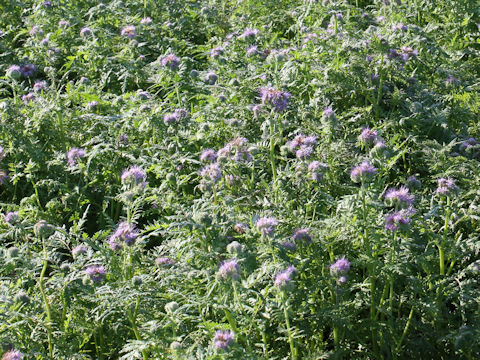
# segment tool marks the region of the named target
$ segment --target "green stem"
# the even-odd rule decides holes
[[[44,237],[42,236],[43,251],[44,255],[43,266],[40,277],[39,282],[40,291],[42,296],[43,301],[45,306],[47,318],[47,324],[46,324],[48,340],[49,355],[52,360],[53,358],[53,339],[51,326],[52,322],[51,310],[50,305],[47,298],[44,285],[44,278],[47,268],[48,262],[46,246]]]
[[[287,329],[292,360],[296,360],[297,358],[297,353],[294,341],[293,335],[291,330],[289,317],[288,310],[288,301],[284,292],[282,293],[282,297],[284,304],[284,311],[285,321]]]
[[[141,341],[143,339],[142,338],[139,331],[137,327],[136,320],[137,315],[140,301],[140,299],[137,295],[135,307],[133,314],[131,314],[131,312],[129,308],[127,310],[127,314],[129,319],[132,326],[132,329],[137,340]],[[148,355],[146,350],[142,350],[142,356],[143,360],[147,360],[148,359]]]
[[[397,354],[401,347],[401,345],[408,331],[409,327],[411,323],[412,317],[413,317],[414,307],[412,306],[407,322],[401,337],[397,346],[396,350]]]

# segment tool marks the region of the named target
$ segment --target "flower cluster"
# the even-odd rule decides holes
[[[94,283],[99,283],[103,281],[105,277],[106,271],[104,266],[98,265],[93,265],[88,267],[87,267],[85,271],[87,275],[89,275],[91,279]]]
[[[67,158],[67,162],[70,167],[72,167],[76,165],[79,159],[85,157],[86,153],[84,149],[78,148],[72,148],[71,150],[67,152],[66,156]]]
[[[16,350],[10,350],[3,354],[2,359],[3,360],[21,360],[23,359],[23,355],[20,351]]]
[[[170,68],[172,70],[174,70],[178,69],[180,62],[180,58],[173,54],[168,54],[161,59],[161,62],[162,66]]]
[[[248,148],[248,139],[241,137],[237,137],[232,140],[228,143],[222,148],[218,150],[217,155],[220,160],[228,158],[236,162],[249,162],[253,159],[249,149]]]
[[[109,241],[110,248],[115,251],[122,248],[124,242],[128,246],[133,245],[135,241],[139,234],[135,229],[134,225],[127,222],[120,222],[115,232],[110,236]]]
[[[455,183],[455,180],[451,178],[442,178],[438,179],[438,186],[436,190],[436,193],[442,195],[451,195],[455,193],[458,189]]]
[[[228,350],[229,346],[233,344],[234,342],[234,332],[229,330],[217,330],[214,336],[214,346],[218,349],[224,350]]]
[[[369,163],[368,161],[363,161],[362,163],[354,167],[351,171],[350,176],[352,181],[357,183],[360,182],[365,183],[371,181],[376,172],[376,168]]]
[[[178,108],[180,109],[175,109],[173,113],[169,113],[164,115],[163,120],[166,125],[170,124],[177,123],[186,118],[187,114],[186,110],[184,109]]]
[[[394,188],[389,189],[385,194],[385,200],[394,206],[399,207],[407,207],[411,206],[413,202],[415,197],[409,193],[409,188],[403,186],[398,189]]]
[[[222,263],[219,268],[219,276],[224,279],[230,278],[233,279],[238,279],[240,275],[239,274],[240,269],[237,261],[233,259],[234,260],[229,260]]]
[[[288,147],[290,151],[294,152],[298,158],[307,158],[314,152],[313,148],[317,142],[317,138],[313,135],[307,136],[303,134],[297,134],[295,138],[287,143],[287,147]]]
[[[385,229],[387,230],[394,231],[400,228],[405,228],[410,222],[410,216],[416,212],[413,208],[409,208],[407,209],[403,209],[394,213],[387,215],[385,222]]]
[[[146,178],[146,173],[141,167],[137,166],[131,166],[123,171],[121,176],[121,180],[124,185],[135,186],[137,186],[143,188],[147,185]]]
[[[272,235],[275,230],[275,228],[278,224],[278,222],[275,218],[269,217],[262,217],[257,220],[256,225],[258,229],[262,232],[262,234],[270,236],[271,235]]]
[[[261,100],[263,104],[269,104],[273,107],[274,111],[279,112],[284,111],[288,105],[288,101],[292,94],[270,87],[265,87],[261,88],[259,92]]]
[[[326,171],[328,170],[329,166],[326,164],[322,162],[316,161],[312,161],[308,166],[308,173],[313,181],[321,181]]]
[[[291,285],[292,277],[296,272],[297,274],[297,269],[293,266],[289,266],[287,269],[281,272],[276,275],[274,281],[274,285],[281,290],[285,290],[287,288]]]
[[[361,144],[368,145],[372,145],[377,141],[378,137],[378,132],[367,127],[363,128],[361,133],[358,138],[358,139]]]
[[[350,269],[350,262],[345,257],[341,257],[343,258],[340,258],[334,263],[329,266],[330,271],[332,275],[333,276],[338,278],[337,281],[341,284],[345,283],[347,279],[346,278],[346,274]]]
[[[5,214],[5,222],[11,225],[13,225],[19,222],[20,221],[20,217],[18,212],[16,211],[14,212],[9,212]]]

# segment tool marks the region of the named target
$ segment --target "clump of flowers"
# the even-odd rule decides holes
[[[224,350],[228,350],[229,346],[233,344],[234,342],[234,332],[229,330],[217,330],[214,336],[214,346],[218,349]]]
[[[294,152],[298,158],[308,158],[313,152],[313,147],[317,144],[317,140],[316,136],[311,135],[307,136],[303,134],[297,134],[295,138],[287,143],[287,147],[288,147],[290,151]]]
[[[291,238],[296,242],[310,243],[312,240],[312,239],[309,233],[309,229],[303,228],[295,230],[296,231],[292,234]]]
[[[83,37],[88,37],[93,35],[93,31],[88,27],[83,27],[80,32],[80,35]]]
[[[34,84],[33,89],[36,93],[40,92],[46,89],[47,88],[47,84],[46,81],[36,81]]]
[[[78,160],[84,157],[85,157],[86,153],[84,149],[78,148],[72,148],[71,150],[67,152],[66,156],[67,158],[67,162],[70,167],[77,165]]]
[[[274,111],[279,112],[284,111],[288,105],[288,101],[291,96],[290,93],[279,90],[272,87],[265,87],[261,88],[259,92],[262,104],[269,104],[273,107]]]
[[[75,258],[81,255],[86,253],[88,250],[88,248],[86,246],[82,245],[78,245],[72,249],[72,254],[74,258]]]
[[[21,99],[22,99],[25,104],[27,104],[31,102],[35,99],[35,94],[31,92],[30,93],[22,95]]]
[[[246,28],[243,33],[239,36],[239,38],[244,39],[249,38],[247,39],[252,39],[257,36],[260,32],[258,29]]]
[[[21,360],[23,359],[23,355],[20,351],[16,350],[9,350],[2,356],[2,360]]]
[[[375,130],[370,129],[369,127],[364,127],[366,128],[363,128],[361,133],[358,138],[359,142],[363,145],[372,145],[377,141],[378,137],[378,132]]]
[[[438,179],[438,186],[436,190],[436,193],[440,195],[446,195],[446,196],[454,194],[458,189],[458,188],[455,184],[455,180],[451,178],[442,178]]]
[[[8,177],[8,175],[6,171],[1,169],[0,170],[0,185],[2,185],[7,181]]]
[[[480,147],[479,143],[475,138],[471,137],[463,142],[460,146],[460,150],[467,152],[465,153],[473,154],[478,151],[480,151]]]
[[[200,160],[203,161],[215,162],[217,158],[217,153],[215,150],[211,149],[204,149],[201,154],[200,156]]]
[[[224,48],[220,46],[214,48],[210,51],[210,55],[212,58],[216,58],[218,57],[224,53]]]
[[[278,224],[278,222],[275,218],[271,217],[262,217],[257,220],[256,225],[257,227],[262,233],[263,234],[268,236],[272,235],[275,230],[275,228]]]
[[[147,185],[146,178],[146,173],[141,167],[137,166],[131,166],[123,171],[121,176],[121,180],[124,185],[138,186],[139,187],[143,188]]]
[[[170,258],[166,256],[162,256],[155,259],[155,264],[158,266],[169,266],[174,264],[174,261]]]
[[[89,275],[91,279],[94,283],[99,283],[103,281],[105,277],[106,271],[104,266],[98,265],[93,265],[88,267],[87,267],[85,271],[87,275]]]
[[[202,178],[201,185],[201,189],[208,189],[210,188],[217,183],[218,183],[223,176],[222,170],[218,164],[219,163],[214,163],[207,165],[203,168],[200,171],[200,175]]]
[[[334,263],[329,266],[331,274],[335,276],[346,274],[350,269],[350,262],[345,257],[341,257],[343,258],[340,258]]]
[[[233,139],[222,148],[218,150],[217,154],[219,159],[222,160],[228,158],[236,162],[249,162],[252,160],[252,156],[248,147],[248,140],[243,137],[238,137]]]
[[[172,54],[168,54],[161,59],[161,62],[162,66],[170,68],[171,70],[175,70],[179,67],[180,61],[180,60],[176,55]]]
[[[289,266],[287,269],[281,272],[276,275],[274,281],[274,285],[281,290],[285,290],[289,287],[291,286],[292,278],[295,273],[297,273],[297,269],[293,266]]]
[[[376,168],[373,166],[367,161],[363,161],[362,163],[354,167],[351,171],[350,176],[352,181],[357,183],[360,182],[365,183],[371,181],[376,172]]]
[[[377,158],[388,157],[389,153],[389,151],[387,147],[382,139],[377,139],[373,147],[370,152],[371,156]]]
[[[187,114],[186,110],[184,109],[178,108],[180,109],[175,109],[173,113],[169,113],[164,115],[163,120],[166,125],[179,122],[185,118],[186,118]]]
[[[414,196],[409,193],[409,188],[403,186],[398,189],[394,188],[389,189],[385,194],[385,199],[390,205],[398,207],[407,207],[411,206],[414,200]]]
[[[328,170],[329,166],[326,164],[319,161],[312,161],[308,166],[308,172],[310,176],[313,181],[320,181],[323,177],[326,171]]]
[[[110,236],[109,240],[109,244],[112,250],[116,251],[123,247],[123,243],[129,246],[133,245],[136,239],[140,234],[135,230],[135,226],[126,222],[120,222],[115,232]]]
[[[5,222],[11,225],[13,225],[19,222],[20,221],[20,217],[18,212],[16,211],[14,212],[9,212],[5,214]]]
[[[141,24],[146,25],[150,25],[152,23],[152,19],[149,17],[144,17],[146,18],[142,18],[140,22]]]
[[[405,228],[410,222],[410,216],[416,212],[413,208],[409,208],[407,209],[403,209],[399,211],[387,215],[385,222],[385,229],[387,230],[394,231],[400,228]]]
[[[136,29],[134,25],[126,25],[121,31],[121,35],[133,39],[131,38],[135,38],[137,36]]]
[[[228,279],[229,278],[234,279],[234,280],[239,278],[240,277],[239,273],[240,269],[237,260],[233,259],[234,260],[229,260],[222,263],[219,268],[219,276],[224,279]]]
[[[19,79],[22,74],[21,69],[22,68],[18,65],[12,65],[7,68],[6,75],[11,78],[15,79]]]

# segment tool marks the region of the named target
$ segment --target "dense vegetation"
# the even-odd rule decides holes
[[[0,257],[0,354],[4,359],[480,359],[480,241],[480,98],[480,6],[477,0],[357,0],[319,1],[277,0],[64,1],[2,0],[0,7]]]

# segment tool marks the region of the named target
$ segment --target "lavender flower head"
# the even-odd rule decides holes
[[[360,182],[367,182],[371,181],[376,172],[376,168],[373,166],[367,161],[363,161],[362,163],[354,167],[351,171],[350,176],[352,181],[357,183]]]
[[[124,170],[121,176],[121,180],[123,184],[138,186],[143,188],[147,185],[146,178],[146,173],[141,167],[137,166],[132,166]]]
[[[66,155],[68,164],[71,167],[75,166],[80,158],[81,158],[85,157],[86,153],[84,149],[78,148],[73,148],[69,151],[68,151]]]
[[[230,278],[233,279],[237,279],[240,277],[239,273],[240,269],[237,261],[233,259],[234,260],[229,260],[222,263],[219,269],[219,276],[224,279]]]
[[[141,24],[146,25],[150,25],[152,23],[152,19],[149,17],[144,17],[146,18],[142,18],[140,22]]]
[[[3,185],[6,181],[8,179],[8,175],[6,171],[1,169],[0,170],[0,185]]]
[[[214,344],[217,349],[228,350],[229,346],[233,344],[234,342],[234,332],[229,330],[219,330],[215,332],[214,340]]]
[[[161,62],[162,66],[167,67],[168,67],[172,70],[176,70],[179,66],[180,62],[180,60],[176,55],[172,54],[168,54],[161,59]]]
[[[9,350],[2,356],[2,360],[21,360],[23,359],[23,355],[20,351],[16,350]]]
[[[202,176],[203,180],[208,181],[215,183],[216,183],[221,179],[223,175],[219,165],[217,163],[213,163],[208,165],[201,169],[200,174]]]
[[[326,170],[330,167],[326,164],[318,161],[312,161],[308,166],[308,172],[310,175],[312,180],[315,181],[320,181],[323,177]]]
[[[3,160],[6,156],[6,154],[3,147],[1,145],[0,148],[0,160]]]
[[[258,47],[255,45],[253,45],[249,47],[246,52],[247,56],[254,56],[258,54],[259,53],[258,51]]]
[[[475,138],[471,137],[463,142],[460,146],[460,149],[463,151],[468,151],[479,144],[477,140]]]
[[[413,176],[408,177],[407,181],[406,182],[407,187],[411,189],[419,189],[421,188],[421,184],[420,180],[417,179],[417,177],[412,175]]]
[[[274,285],[281,290],[285,290],[287,288],[291,285],[292,277],[297,271],[295,267],[294,266],[290,266],[285,270],[276,275],[274,281]]]
[[[410,47],[403,47],[401,48],[402,52],[401,57],[404,62],[406,62],[411,58],[413,58],[417,56],[418,55],[418,51],[413,49]]]
[[[69,27],[70,25],[68,21],[64,20],[60,20],[58,23],[58,27],[65,29]]]
[[[21,68],[19,65],[12,65],[10,66],[9,66],[6,72],[6,75],[12,78],[17,79],[22,75]]]
[[[438,186],[436,190],[436,193],[442,195],[450,195],[458,190],[457,186],[455,184],[455,180],[451,178],[442,178],[438,179]]]
[[[258,229],[262,232],[262,234],[270,236],[271,235],[272,235],[275,230],[275,228],[278,224],[278,222],[275,218],[269,217],[262,217],[257,220],[256,225]]]
[[[27,104],[31,102],[35,99],[35,94],[31,92],[29,93],[24,95],[23,94],[21,98],[25,104]]]
[[[137,36],[136,29],[134,25],[126,25],[121,31],[121,35],[127,37],[131,39],[136,37]]]
[[[344,257],[343,257],[339,259],[329,267],[332,274],[333,275],[337,276],[342,274],[342,275],[348,272],[350,268],[350,262]]]
[[[20,217],[18,212],[16,211],[14,212],[9,212],[5,214],[5,222],[11,225],[13,225],[19,222],[20,221]]]
[[[263,104],[269,104],[273,107],[274,111],[279,112],[284,111],[288,105],[288,101],[291,96],[290,93],[275,89],[271,87],[265,87],[261,88],[259,92],[261,100]]]
[[[88,27],[83,27],[80,32],[80,35],[83,37],[91,36],[93,35],[93,31]]]
[[[87,275],[89,275],[92,281],[96,283],[99,283],[103,281],[105,276],[106,271],[104,266],[93,265],[88,267],[87,267],[85,271]]]
[[[174,261],[170,258],[166,256],[162,256],[155,259],[155,264],[158,266],[169,266],[174,264]]]
[[[455,85],[459,83],[459,80],[455,77],[452,75],[448,75],[446,78],[445,83],[447,86],[451,85]]]
[[[303,228],[295,230],[295,231],[291,237],[293,241],[300,242],[309,243],[313,240],[312,239],[309,233],[309,229]]]
[[[201,154],[200,156],[200,160],[203,161],[215,162],[217,158],[217,154],[215,150],[211,149],[204,149]]]
[[[360,143],[368,145],[370,145],[374,144],[378,137],[378,132],[367,127],[363,128],[361,133],[358,138]]]
[[[72,249],[72,254],[74,258],[78,257],[80,255],[85,254],[88,250],[88,248],[86,246],[82,245],[78,245]]]
[[[25,64],[21,66],[20,70],[23,76],[26,77],[31,77],[36,71],[36,66],[33,64]]]
[[[405,228],[410,222],[411,221],[410,216],[416,212],[413,208],[409,208],[407,209],[403,209],[397,212],[387,215],[386,219],[385,220],[385,229],[387,230],[394,231],[400,228]]]
[[[387,191],[385,195],[385,200],[390,203],[390,205],[398,206],[403,207],[407,207],[411,206],[414,200],[414,196],[413,195],[409,193],[409,189],[407,187],[403,186],[398,189],[394,188],[392,188]]]
[[[293,140],[288,142],[287,146],[292,152],[295,151],[297,158],[308,158],[313,152],[313,146],[316,144],[317,140],[316,136],[310,135],[311,136],[306,136],[302,134],[298,134]]]
[[[35,93],[45,90],[47,88],[47,84],[46,81],[36,81],[34,84],[33,89]]]
[[[133,245],[135,241],[139,234],[135,229],[135,226],[126,222],[120,222],[115,232],[110,236],[109,240],[109,244],[112,250],[116,251],[123,247],[122,242],[129,246]]]
[[[166,125],[179,122],[180,120],[184,119],[187,115],[187,113],[185,109],[175,109],[173,113],[169,113],[164,115],[163,120]]]
[[[224,48],[220,46],[214,48],[210,50],[210,55],[212,58],[216,58],[218,57],[224,53]]]
[[[246,29],[245,29],[243,33],[238,37],[240,38],[253,38],[259,34],[261,32],[257,29],[248,28]]]

